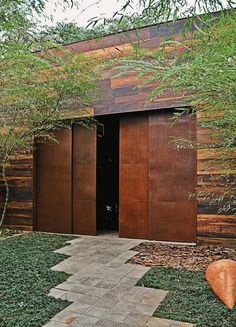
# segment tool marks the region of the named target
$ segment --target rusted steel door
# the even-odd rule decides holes
[[[170,241],[196,242],[196,198],[189,199],[190,194],[195,191],[197,171],[196,162],[196,151],[192,149],[186,149],[178,150],[172,140],[178,138],[195,140],[196,134],[195,117],[188,115],[183,116],[180,120],[173,124],[171,119],[173,112],[164,111],[150,113],[150,125],[149,142],[150,140],[149,163],[149,239],[157,240]]]
[[[192,242],[196,241],[196,199],[189,199],[189,195],[194,192],[196,183],[196,151],[186,149],[178,151],[171,140],[177,137],[195,140],[195,117],[187,115],[173,125],[170,119],[174,111],[160,111],[152,112],[140,115],[130,115],[121,118],[120,123],[120,235],[124,237],[143,238],[154,240],[173,241]]]
[[[96,128],[86,128],[80,125],[74,125],[73,128],[73,195],[72,199],[73,205],[73,233],[92,235],[96,235]]]
[[[148,155],[149,149],[149,118],[148,114],[144,114],[140,115],[133,115],[121,117],[120,122],[120,192],[119,197],[120,201],[119,206],[119,234],[121,237],[148,238],[148,218],[149,196],[149,183],[148,179],[149,171]]]
[[[37,145],[36,158],[36,230],[51,232],[72,233],[71,205],[72,175],[71,176],[72,164],[72,134],[71,129],[64,129],[54,133],[59,143],[45,143]]]

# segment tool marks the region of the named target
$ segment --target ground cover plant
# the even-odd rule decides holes
[[[54,253],[53,251],[63,246],[67,240],[71,240],[73,236],[52,235],[41,233],[31,233],[6,239],[0,242],[0,253],[1,251],[0,261],[0,327],[40,327],[61,310],[67,306],[69,302],[49,297],[48,293],[51,288],[59,284],[68,278],[68,274],[61,272],[51,271],[50,267],[65,259],[65,255]]]
[[[154,313],[154,316],[169,319],[194,323],[196,327],[235,327],[236,317],[236,308],[230,310],[218,299],[210,288],[204,277],[204,273],[201,271],[195,271],[172,268],[152,268],[138,283],[139,286],[143,286],[167,290],[169,291],[168,295]]]
[[[6,227],[2,228],[4,227],[0,228],[0,239],[5,239],[3,238],[10,237],[15,235],[22,234],[23,232],[23,230],[19,230],[12,228],[4,228]]]

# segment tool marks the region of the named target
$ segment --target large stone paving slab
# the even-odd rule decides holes
[[[191,325],[152,317],[154,312],[166,295],[167,291],[136,286],[137,281],[150,269],[147,267],[125,263],[138,252],[131,250],[134,246],[139,244],[142,240],[126,239],[121,239],[102,237],[83,236],[70,242],[66,246],[54,252],[70,255],[70,257],[52,268],[52,270],[63,271],[73,274],[65,282],[50,290],[50,296],[57,298],[65,299],[73,303],[53,317],[44,327],[88,327],[92,326],[103,327],[177,327],[183,326],[190,327]]]

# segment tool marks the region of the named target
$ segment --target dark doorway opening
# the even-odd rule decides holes
[[[119,118],[112,115],[98,118],[97,131],[97,233],[103,233],[106,231],[118,231],[119,225],[118,216],[119,218]]]

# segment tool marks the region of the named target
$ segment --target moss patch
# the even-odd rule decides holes
[[[139,286],[143,286],[167,290],[169,291],[168,295],[154,313],[154,316],[169,319],[194,323],[198,327],[236,327],[236,307],[232,310],[227,309],[215,295],[204,278],[204,273],[200,271],[190,271],[181,269],[169,268],[152,268],[138,283]]]
[[[69,275],[62,272],[51,271],[50,268],[68,257],[61,254],[53,253],[54,250],[64,246],[65,242],[74,237],[39,233],[30,233],[0,241],[0,327],[40,327],[58,312],[67,306],[68,302],[52,298],[47,295],[50,289],[67,279]]]

